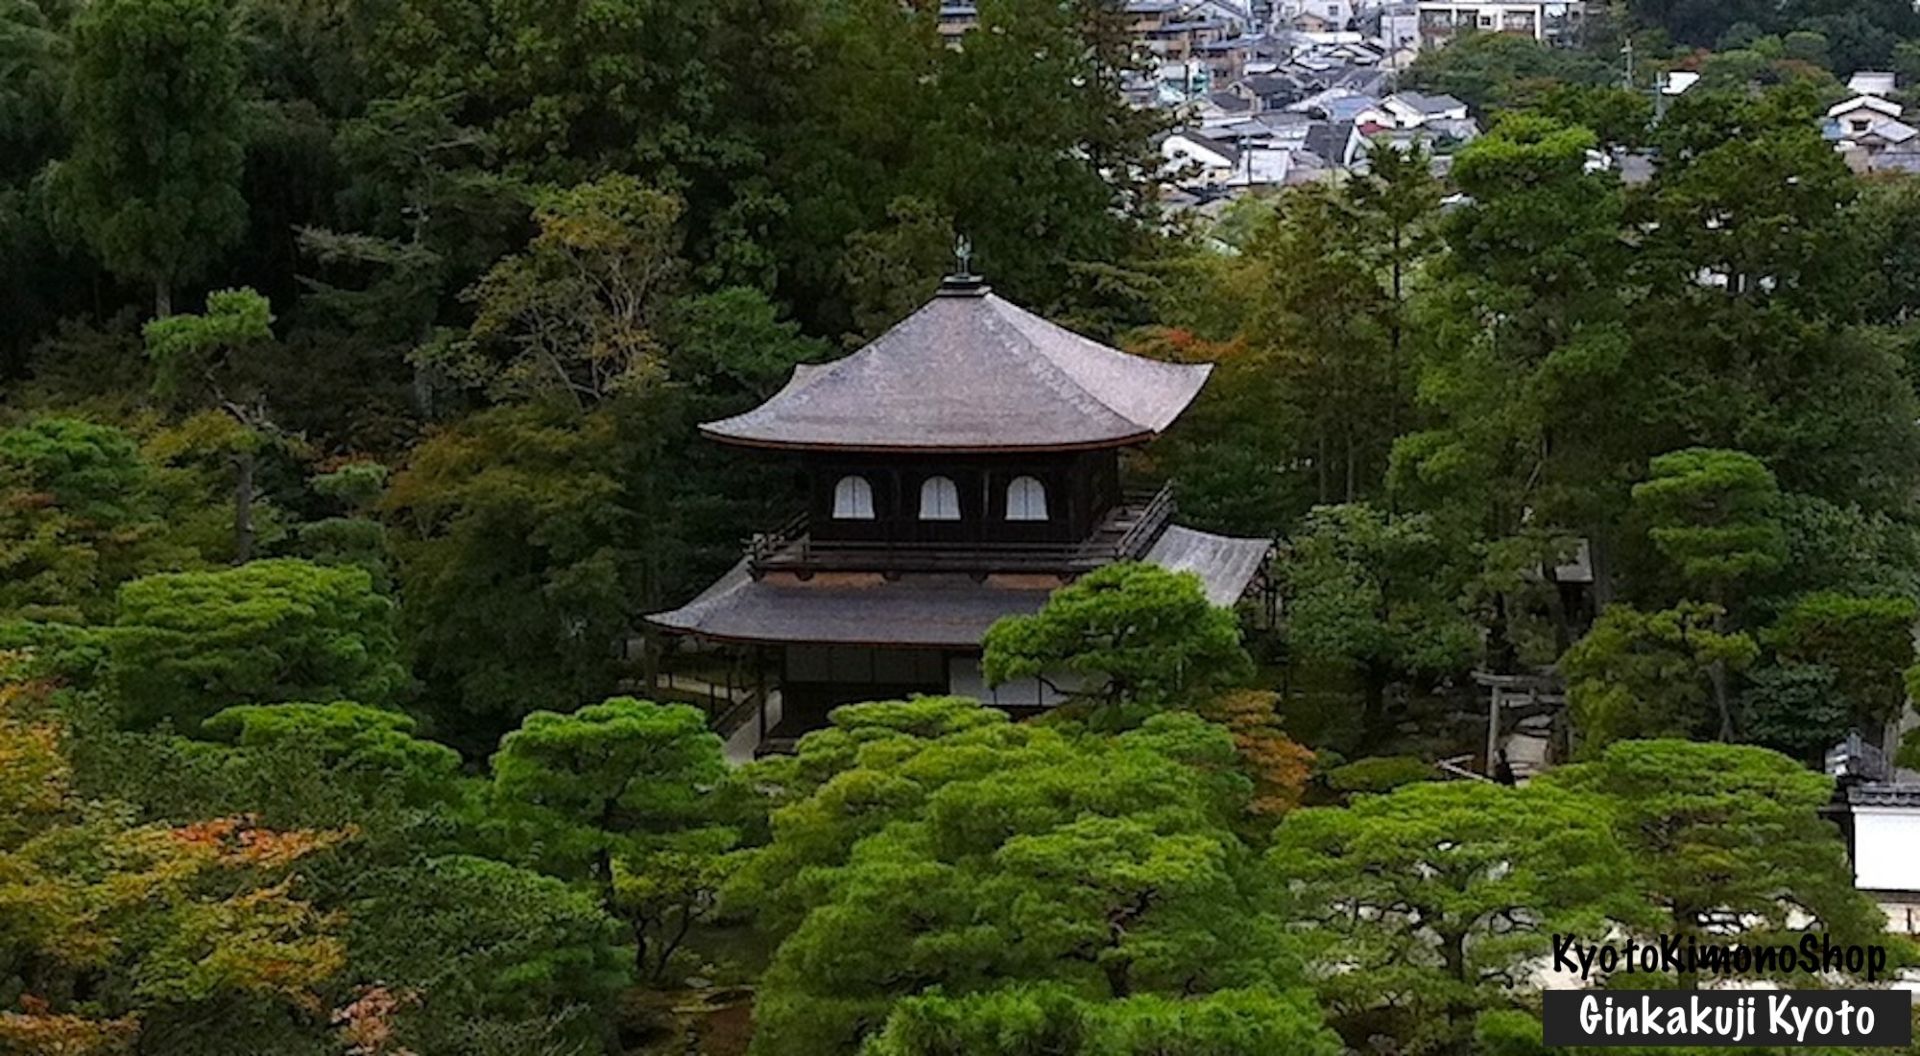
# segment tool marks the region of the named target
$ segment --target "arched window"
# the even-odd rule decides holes
[[[1045,488],[1039,480],[1029,476],[1022,476],[1014,479],[1008,484],[1006,519],[1010,521],[1044,521],[1048,519],[1047,500]]]
[[[872,520],[876,518],[871,485],[866,478],[856,475],[849,475],[839,479],[836,485],[834,495],[833,518],[843,520]]]
[[[957,521],[961,519],[957,488],[951,479],[941,476],[936,476],[924,480],[920,494],[919,518],[924,521]]]

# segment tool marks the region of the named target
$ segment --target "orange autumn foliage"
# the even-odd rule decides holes
[[[50,1012],[47,1001],[27,994],[20,999],[22,1012],[0,1012],[0,1051],[25,1053],[31,1056],[120,1056],[132,1052],[139,1029],[138,1019],[131,1016],[105,1020]]]
[[[1218,697],[1206,710],[1208,717],[1225,725],[1231,731],[1244,766],[1256,786],[1248,809],[1258,817],[1276,818],[1297,807],[1311,776],[1315,752],[1284,735],[1277,716],[1278,695],[1264,690],[1234,690]]]
[[[85,799],[76,791],[49,685],[16,679],[0,657],[0,929],[25,992],[11,1009],[0,1006],[0,1051],[35,1056],[111,1056],[132,1050],[147,1012],[182,1009],[236,995],[283,1003],[315,1014],[323,1007],[320,994],[346,965],[336,917],[297,897],[299,861],[351,838],[347,831],[280,831],[262,827],[251,817],[220,818],[176,826],[132,823],[119,805]],[[80,1003],[77,994],[118,994],[114,1001]]]
[[[399,1013],[419,1001],[419,993],[408,990],[398,990],[382,985],[375,985],[363,989],[353,1002],[333,1012],[332,1020],[347,1048],[348,1056],[413,1056],[412,1050],[396,1045],[395,1022]]]

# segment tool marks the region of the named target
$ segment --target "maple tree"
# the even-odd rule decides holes
[[[1299,805],[1301,796],[1312,776],[1315,752],[1288,737],[1281,728],[1276,710],[1280,698],[1274,692],[1250,689],[1229,691],[1199,710],[1202,715],[1224,724],[1231,733],[1243,767],[1255,784],[1247,809],[1257,817],[1277,817]]]
[[[270,830],[245,817],[214,818],[186,824],[132,823],[124,810],[79,796],[63,751],[63,727],[48,702],[51,685],[17,677],[17,657],[0,676],[0,815],[10,820],[0,827],[0,971],[18,982],[15,1008],[0,1009],[0,1037],[36,1056],[120,1052],[142,1031],[191,1032],[204,1029],[210,1012],[238,1005],[277,1010],[291,1019],[319,1014],[325,988],[346,964],[336,918],[302,898],[297,890],[302,862],[349,839],[349,831]]]

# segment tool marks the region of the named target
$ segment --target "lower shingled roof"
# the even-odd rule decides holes
[[[1055,587],[1049,577],[998,575],[979,580],[967,574],[908,573],[891,580],[877,573],[820,573],[805,581],[790,573],[774,573],[755,580],[744,560],[686,606],[647,617],[648,622],[666,630],[726,641],[976,649],[989,626],[1003,616],[1037,612]],[[1222,607],[1234,604],[1247,590],[1264,565],[1270,546],[1266,540],[1230,538],[1170,525],[1149,550],[1144,559],[1175,571],[1191,571],[1200,577],[1209,600]]]

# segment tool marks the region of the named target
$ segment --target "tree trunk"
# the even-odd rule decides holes
[[[1493,611],[1489,620],[1485,648],[1486,664],[1489,670],[1497,674],[1514,674],[1519,668],[1518,652],[1509,632],[1507,614],[1507,596],[1503,593],[1496,593],[1493,600]]]
[[[245,450],[234,455],[235,481],[234,514],[234,535],[235,565],[244,564],[252,559],[255,540],[255,531],[252,514],[255,486],[254,482],[255,458],[253,451]]]
[[[663,939],[663,944],[657,958],[657,964],[649,977],[657,981],[664,976],[671,958],[684,942],[694,920],[694,912],[692,906],[683,906],[680,921],[673,937],[669,940]]]
[[[172,292],[170,280],[166,278],[157,278],[154,283],[154,310],[156,319],[164,319],[170,317],[172,313]]]
[[[1388,675],[1383,665],[1370,662],[1364,668],[1363,725],[1368,732],[1376,731],[1384,721],[1385,713],[1384,699],[1388,680]]]
[[[1317,443],[1318,456],[1316,460],[1316,468],[1319,504],[1325,505],[1328,500],[1328,472],[1327,468],[1328,448],[1325,432],[1321,431]]]
[[[1610,549],[1600,531],[1591,531],[1588,536],[1589,562],[1593,580],[1593,599],[1596,615],[1612,603],[1615,594],[1611,568]]]
[[[1475,1050],[1466,1040],[1470,1034],[1476,1010],[1470,1004],[1456,998],[1448,1001],[1445,1014],[1448,1026],[1448,1040],[1441,1051],[1449,1053],[1469,1053]],[[1438,939],[1445,972],[1461,984],[1470,986],[1473,982],[1465,956],[1465,934],[1441,933]]]
[[[1557,579],[1549,578],[1547,583],[1548,589],[1545,598],[1550,621],[1552,625],[1555,639],[1555,657],[1562,655],[1573,645],[1573,636],[1570,617],[1561,585]]]
[[[1345,502],[1352,503],[1356,500],[1356,446],[1351,424],[1349,424],[1345,433],[1346,460],[1345,471]]]
[[[1403,265],[1403,233],[1397,230],[1394,234],[1391,274],[1391,291],[1392,303],[1389,313],[1389,352],[1387,368],[1387,433],[1390,442],[1399,435],[1398,400],[1401,390],[1401,357],[1403,338],[1403,315],[1405,308]]]
[[[1726,669],[1723,662],[1715,661],[1709,668],[1709,676],[1719,717],[1719,726],[1718,739],[1724,743],[1732,743],[1734,739],[1734,726],[1728,697]]]
[[[1724,661],[1715,661],[1709,668],[1708,672],[1719,717],[1719,728],[1718,739],[1724,743],[1732,743],[1734,739],[1734,727],[1728,695],[1727,674]],[[1725,606],[1721,605],[1714,618],[1714,630],[1716,634],[1724,636],[1726,619]]]

